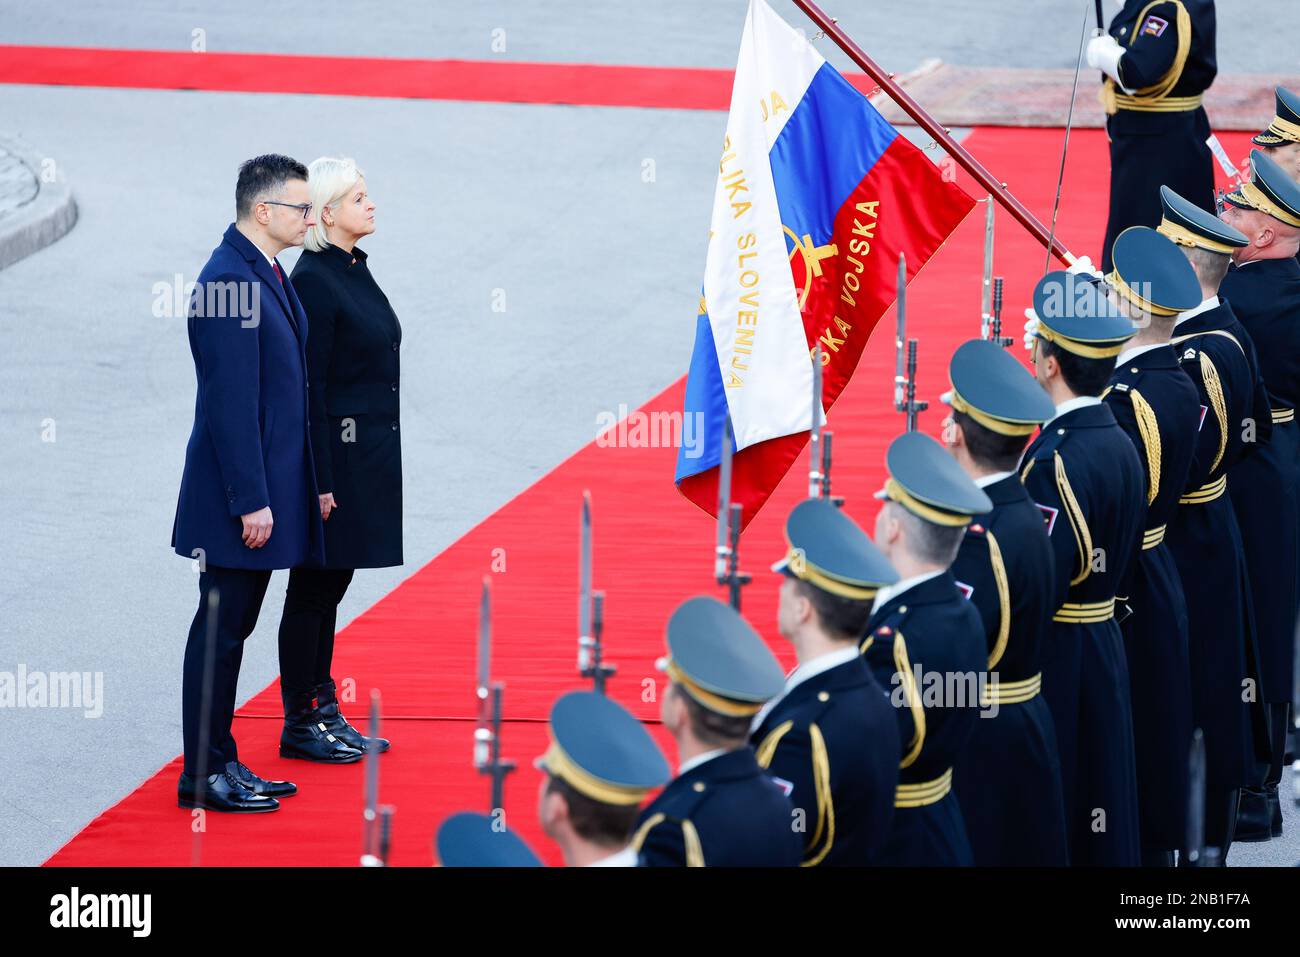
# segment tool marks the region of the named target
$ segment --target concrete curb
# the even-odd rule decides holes
[[[25,178],[28,173],[36,195],[19,202],[10,209],[0,205],[0,266],[1,270],[53,243],[67,233],[77,222],[78,210],[70,188],[57,174],[54,182],[42,182],[40,172],[45,158],[29,146],[10,136],[0,135],[0,162],[19,161],[18,177]]]

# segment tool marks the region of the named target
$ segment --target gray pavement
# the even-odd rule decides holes
[[[406,568],[359,573],[340,611],[342,625],[503,503],[594,437],[598,412],[642,403],[686,370],[704,249],[721,117],[707,113],[159,91],[0,86],[0,128],[40,147],[71,183],[82,213],[77,228],[52,246],[0,272],[0,544],[0,669],[103,672],[104,714],[92,719],[73,709],[0,709],[0,864],[37,864],[101,810],[149,776],[180,749],[179,678],[185,630],[194,607],[196,577],[167,547],[194,396],[184,319],[159,308],[175,279],[192,280],[229,221],[234,170],[247,155],[278,149],[306,160],[339,148],[356,156],[378,202],[378,233],[367,244],[373,270],[402,320]],[[209,49],[732,66],[744,2],[577,3],[355,4],[294,15],[262,4],[133,4],[130,12],[89,2],[33,6],[0,0],[0,42],[188,49],[193,28],[206,29]],[[1060,58],[1025,46],[1023,15],[929,1],[858,6],[842,18],[891,69],[911,69],[924,57],[1009,57],[1011,65],[1059,65]],[[240,701],[275,679],[275,635],[286,576],[278,574],[244,659]],[[1294,825],[1285,840],[1234,852],[1233,863],[1300,861]],[[1044,49],[1075,31],[1044,27],[1073,4],[1043,2],[1033,32]],[[489,48],[495,27],[506,28],[506,52]],[[642,178],[646,159],[654,160],[654,182]]]
[[[523,60],[715,67],[733,67],[748,0],[608,0],[599,4],[574,0],[490,0],[393,3],[389,0],[355,0],[347,5],[277,8],[255,0],[224,2],[137,0],[128,8],[86,0],[37,5],[14,0],[0,0],[0,39],[12,43],[190,50],[195,30],[201,30],[208,50],[372,56]],[[986,0],[825,0],[820,4],[886,68],[905,71],[929,56],[963,64],[1033,67],[1073,66],[1085,9],[1090,26],[1094,18],[1091,0],[1035,0],[1031,3],[991,3]],[[1300,55],[1293,32],[1260,25],[1286,23],[1294,14],[1294,0],[1218,0],[1220,68],[1227,72],[1296,71]],[[790,0],[770,0],[771,6],[793,25],[816,30]],[[1103,0],[1107,18],[1119,8],[1112,0]],[[837,50],[831,60],[844,64]]]

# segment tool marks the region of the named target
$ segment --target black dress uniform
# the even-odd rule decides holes
[[[1102,271],[1110,271],[1112,244],[1123,230],[1134,225],[1154,226],[1162,219],[1157,190],[1164,183],[1206,210],[1214,209],[1213,157],[1206,143],[1211,131],[1201,99],[1216,77],[1216,21],[1213,0],[1128,0],[1108,29],[1124,50],[1117,71],[1127,94],[1108,76],[1100,93],[1110,142],[1111,176],[1109,216],[1102,256]]]
[[[979,716],[979,693],[985,682],[985,633],[979,615],[960,591],[949,569],[912,583],[906,580],[878,594],[861,648],[866,661],[895,708],[902,751],[893,825],[880,863],[897,866],[970,866],[974,860],[960,807],[952,789],[954,766],[966,747]],[[992,504],[937,442],[914,431],[895,438],[887,453],[888,482],[882,495],[926,521],[950,527],[966,526],[974,515],[988,512]],[[932,682],[942,680],[946,692],[936,697]]]
[[[449,817],[440,825],[435,838],[435,851],[438,864],[445,867],[542,867],[541,861],[522,839],[509,829],[501,829],[498,819],[493,816],[472,812],[460,812]]]
[[[1262,783],[1275,809],[1273,818],[1281,824],[1276,795],[1285,743],[1286,709],[1292,698],[1295,623],[1297,610],[1298,483],[1300,479],[1300,430],[1294,418],[1300,398],[1300,263],[1293,257],[1244,262],[1231,269],[1221,285],[1221,292],[1255,344],[1272,408],[1273,429],[1269,442],[1230,473],[1229,490],[1241,527],[1250,575],[1260,657],[1260,698],[1268,705],[1270,746]],[[1224,199],[1231,206],[1262,210],[1288,226],[1300,227],[1300,186],[1262,151],[1251,152],[1253,178]]]
[[[1120,354],[1105,399],[1121,428],[1129,435],[1144,467],[1147,515],[1140,551],[1130,561],[1128,579],[1121,590],[1129,613],[1121,621],[1130,676],[1138,784],[1140,836],[1146,863],[1172,864],[1172,853],[1185,845],[1192,713],[1187,609],[1177,565],[1164,539],[1192,469],[1201,417],[1198,392],[1179,364],[1172,345],[1165,343]],[[1200,286],[1192,266],[1171,240],[1147,226],[1129,228],[1117,239],[1113,253],[1114,271],[1107,280],[1123,300],[1171,329],[1174,315],[1200,305]]]
[[[890,829],[901,754],[896,723],[887,695],[861,658],[855,636],[841,650],[801,664],[787,679],[786,689],[756,716],[751,740],[760,765],[788,789],[793,807],[804,812],[804,866],[867,866],[878,862]],[[868,604],[878,588],[896,582],[898,575],[865,533],[842,511],[825,499],[808,499],[796,505],[785,525],[790,552],[773,569],[837,596]]]
[[[1079,397],[1044,426],[1022,458],[1021,478],[1030,497],[1043,512],[1054,554],[1054,614],[1042,656],[1043,688],[1056,728],[1066,806],[1066,825],[1072,865],[1136,865],[1140,860],[1136,777],[1128,669],[1121,633],[1114,614],[1117,591],[1141,539],[1146,513],[1146,482],[1138,453],[1107,405],[1095,398]],[[1040,321],[1035,335],[1079,356],[1104,360],[1117,355],[1134,332],[1131,322],[1116,313],[1096,287],[1055,271],[1040,280],[1033,300]]]
[[[548,722],[549,748],[534,764],[548,776],[562,781],[589,801],[615,808],[632,808],[641,804],[651,791],[664,785],[671,775],[665,758],[640,721],[623,707],[602,693],[582,691],[568,693],[557,700],[552,707]],[[630,847],[631,833],[599,835],[609,841],[627,845],[624,849],[607,857],[601,862],[603,866],[636,865],[637,853]],[[582,835],[594,840],[596,835]]]
[[[954,787],[967,827],[976,866],[1060,866],[1068,862],[1059,760],[1054,723],[1041,691],[1041,652],[1053,610],[1053,554],[1041,515],[1014,472],[982,486],[993,507],[968,528],[952,568],[957,583],[980,614],[984,626],[989,682],[983,705],[997,704],[982,716],[954,768]],[[1019,362],[991,341],[975,339],[960,346],[949,365],[953,391],[944,397],[953,409],[969,416],[978,425],[1004,435],[1030,436],[1053,412],[1052,402]]]
[[[803,837],[796,831],[794,810],[784,791],[760,768],[752,748],[746,744],[698,762],[672,780],[640,816],[632,845],[640,854],[643,866],[798,866],[803,854]],[[732,608],[706,596],[688,599],[672,614],[667,627],[668,656],[659,663],[679,690],[707,709],[729,717],[751,718],[782,689],[784,678],[780,665],[752,627]]]
[[[1237,789],[1247,783],[1247,760],[1253,751],[1248,708],[1241,694],[1255,646],[1254,625],[1242,536],[1227,491],[1228,472],[1270,437],[1271,425],[1269,406],[1253,343],[1226,303],[1215,296],[1178,318],[1172,342],[1181,367],[1197,389],[1202,413],[1194,465],[1165,539],[1178,566],[1187,608],[1193,722],[1203,730],[1206,756],[1206,803],[1205,844],[1226,851],[1236,810]],[[1159,231],[1181,245],[1227,256],[1248,242],[1244,235],[1165,187],[1161,192],[1166,214]],[[1243,441],[1247,420],[1256,423],[1258,441]]]

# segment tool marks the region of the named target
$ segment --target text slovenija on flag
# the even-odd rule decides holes
[[[895,300],[898,255],[905,252],[910,280],[974,206],[975,202],[902,135],[806,41],[761,0],[752,0],[743,34],[714,199],[703,292],[685,393],[684,414],[703,430],[702,441],[679,449],[675,480],[683,496],[715,515],[721,438],[729,411],[735,435],[731,501],[742,503],[745,524],[752,519],[807,444],[811,425],[812,351],[819,340],[823,351],[823,405],[829,409],[849,380],[874,326]]]

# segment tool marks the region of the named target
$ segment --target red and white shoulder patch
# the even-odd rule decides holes
[[[970,600],[974,590],[973,586],[958,580],[954,582],[958,588],[964,595],[965,599]]]
[[[1044,516],[1044,520],[1049,536],[1052,534],[1055,522],[1059,513],[1059,509],[1038,503],[1035,503]]]
[[[1149,15],[1143,22],[1139,32],[1139,36],[1151,36],[1158,37],[1162,36],[1169,24],[1167,20],[1157,16]]]
[[[1198,433],[1202,428],[1208,411],[1208,407],[1204,405],[1200,405],[1200,419],[1198,425]]]

